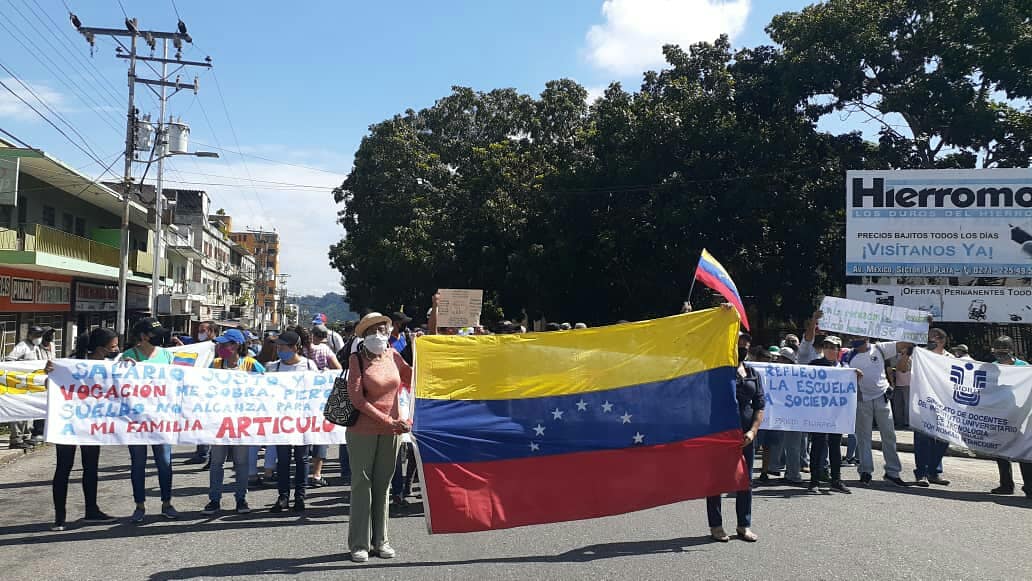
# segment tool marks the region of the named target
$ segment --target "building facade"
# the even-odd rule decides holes
[[[258,231],[230,232],[230,238],[253,255],[256,263],[255,298],[256,317],[261,323],[260,328],[277,328],[282,326],[281,294],[277,284],[280,278],[280,242],[278,233],[271,231]]]

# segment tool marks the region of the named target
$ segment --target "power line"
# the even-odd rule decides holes
[[[71,143],[90,158],[103,165],[103,162],[99,160],[97,155],[78,131],[58,114],[54,112],[57,117],[65,122],[80,138],[89,150],[85,149],[67,135],[63,130],[5,83],[0,79],[0,84],[9,92],[20,101],[31,109],[49,124]],[[41,99],[10,70],[1,62],[0,67],[30,92],[43,106],[52,112],[54,111]]]
[[[229,112],[216,71],[212,71],[212,76],[215,82],[222,106],[236,146],[238,150],[242,149],[233,123],[230,116]],[[250,170],[245,158],[240,156],[249,179],[253,180]],[[263,212],[268,214],[260,198],[256,192],[252,192]]]
[[[222,152],[233,153],[240,156],[244,156],[262,160],[286,166],[295,167],[328,174],[337,175],[340,173],[315,167],[292,163],[248,153],[244,153],[240,151],[214,146],[194,141],[194,143],[203,147],[208,148],[215,149]]]
[[[107,95],[112,96],[113,102],[121,104],[121,96],[112,82],[104,76],[100,70],[92,60],[85,57],[80,52],[66,30],[67,25],[63,26],[59,25],[39,3],[38,0],[32,0],[33,4],[38,8],[38,12],[30,6],[30,10],[35,14],[41,14],[50,22],[52,31],[60,31],[60,33],[54,32],[54,36],[60,40],[71,54],[88,67],[90,75],[102,86],[108,91]],[[49,28],[47,25],[40,20],[44,28]]]
[[[104,122],[115,131],[119,131],[104,115],[109,113],[104,106],[100,104],[90,96],[79,88],[69,83],[66,79],[72,77],[59,65],[26,34],[19,30],[19,36],[32,46],[32,50],[21,39],[14,36],[14,32],[0,19],[0,27],[7,31],[18,44],[38,62],[53,75],[55,79],[63,85],[98,116]],[[43,59],[49,62],[49,66]],[[61,72],[55,71],[60,68]]]
[[[175,13],[178,19],[181,21],[182,19],[178,10],[175,0],[171,0],[171,3]]]
[[[207,125],[214,139],[219,146],[217,149],[222,150],[220,142],[204,106],[203,100],[198,100],[201,111]],[[255,214],[258,214],[254,206],[246,196],[243,198],[250,211]],[[228,160],[224,157],[220,157],[221,162],[229,169]]]

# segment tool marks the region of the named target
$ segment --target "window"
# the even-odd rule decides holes
[[[0,227],[7,228],[11,228],[11,221],[13,217],[13,206],[0,206]]]
[[[75,217],[74,232],[77,236],[87,237],[86,230],[86,223],[84,218],[80,217]]]
[[[18,224],[19,226],[27,222],[27,199],[23,196],[18,196],[17,202],[18,220]]]
[[[74,225],[74,221],[73,216],[69,213],[63,213],[62,218],[62,230],[69,233],[73,232]]]
[[[56,211],[54,207],[46,205],[44,205],[42,209],[42,222],[44,225],[53,227],[56,226]]]

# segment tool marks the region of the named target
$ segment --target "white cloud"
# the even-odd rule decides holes
[[[605,92],[608,87],[606,86],[586,86],[585,88],[587,92],[587,102],[589,106],[599,99],[603,97]]]
[[[663,63],[662,49],[663,44],[678,44],[683,46],[702,41],[712,41],[722,34],[727,34],[732,38],[742,31],[750,10],[750,0],[604,0],[602,10],[606,23],[592,26],[587,35],[587,58],[595,66],[617,74],[635,74]]]
[[[275,229],[280,234],[281,252],[280,272],[290,274],[287,285],[289,294],[308,294],[321,295],[327,292],[343,292],[339,273],[330,267],[327,254],[330,245],[340,240],[343,230],[336,220],[338,208],[332,197],[332,189],[342,183],[352,161],[327,151],[312,151],[302,158],[285,146],[243,147],[254,154],[314,168],[325,168],[331,173],[248,158],[245,165],[240,156],[224,152],[222,161],[188,158],[176,159],[172,165],[175,169],[165,173],[168,180],[175,180],[166,187],[207,190],[211,200],[213,212],[222,207],[232,217],[234,230],[253,228]],[[318,187],[302,189],[287,185],[279,186],[271,182]],[[175,183],[180,181],[204,182],[210,185]]]
[[[7,118],[21,120],[39,119],[38,115],[8,91],[0,86],[0,118]],[[53,109],[59,112],[66,112],[70,110],[63,95],[45,84],[25,82],[25,84]],[[51,116],[49,112],[37,101],[30,91],[26,90],[18,81],[10,77],[0,78],[4,84],[12,89],[17,95],[33,105],[38,110],[45,115]]]

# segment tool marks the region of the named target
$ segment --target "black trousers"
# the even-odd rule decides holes
[[[1012,466],[1010,460],[997,460],[1001,486],[1005,487],[1014,488],[1014,484]],[[1024,484],[1023,489],[1026,494],[1032,496],[1032,463],[1028,462],[1018,462]]]
[[[832,482],[840,481],[841,477],[841,434],[811,433],[811,471],[810,476],[811,484],[818,484],[821,470],[818,469],[825,453],[829,455],[830,472]]]
[[[52,489],[55,512],[55,522],[62,523],[66,522],[66,506],[68,487],[70,476],[74,463],[77,446],[57,444],[56,448],[57,462],[52,485]],[[81,453],[81,463],[83,471],[82,486],[85,502],[86,515],[90,515],[97,512],[98,470],[100,446],[79,446]]]

